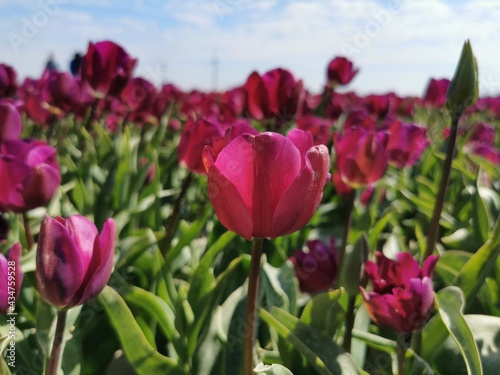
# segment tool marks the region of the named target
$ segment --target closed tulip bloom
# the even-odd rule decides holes
[[[327,72],[328,84],[329,86],[344,85],[348,84],[355,76],[358,73],[359,69],[355,69],[353,63],[348,59],[344,57],[335,57],[328,65]]]
[[[131,58],[127,52],[122,47],[115,43],[110,41],[103,41],[96,43],[89,43],[88,50],[82,61],[81,72],[82,80],[87,81],[93,90],[95,97],[102,98],[108,95],[115,96],[119,95],[130,79],[137,60]]]
[[[386,149],[388,154],[390,164],[398,168],[408,167],[414,165],[420,158],[422,154],[427,148],[430,143],[426,136],[426,129],[413,124],[406,124],[396,120],[390,125],[388,141]]]
[[[298,129],[311,132],[315,145],[321,144],[328,145],[332,138],[333,121],[320,117],[312,115],[306,115],[298,119],[296,123]]]
[[[122,102],[126,106],[128,110],[133,111],[144,111],[149,109],[152,105],[154,101],[157,94],[155,86],[150,82],[143,78],[137,77],[130,80],[121,93],[120,98]]]
[[[6,100],[0,100],[0,142],[19,139],[22,131],[22,123],[21,116],[17,108],[12,104]]]
[[[188,120],[183,130],[177,151],[179,162],[186,165],[191,171],[200,174],[206,173],[202,158],[202,154],[205,146],[210,146],[214,155],[217,155],[228,142],[226,139],[226,133],[228,129],[232,129],[230,137],[232,139],[239,135],[244,133],[257,134],[257,130],[251,127],[246,120],[240,120],[233,123],[222,123],[212,116],[206,116],[194,121]]]
[[[261,76],[257,72],[253,72],[248,78],[244,87],[246,95],[246,108],[250,116],[258,120],[277,118],[280,121],[288,121],[294,117],[301,104],[304,94],[302,81],[295,79],[290,71],[279,68],[270,71]]]
[[[0,253],[0,315],[8,311],[8,310],[13,311],[13,306],[15,306],[15,299],[17,299],[19,295],[23,278],[23,273],[21,267],[21,262],[22,248],[20,243],[16,243],[11,248],[7,260],[4,255]]]
[[[80,215],[73,215],[66,219],[60,217],[52,218],[46,215],[41,225],[36,256],[36,277],[39,291],[42,298],[59,309],[68,308],[83,304],[100,293],[109,281],[113,266],[116,236],[116,225],[113,219],[107,219],[104,224],[100,235],[95,224],[85,217]]]
[[[430,79],[423,98],[424,103],[430,106],[435,107],[441,107],[445,105],[446,99],[446,94],[450,83],[450,79]]]
[[[17,75],[15,70],[11,66],[4,64],[0,64],[0,98],[14,95],[17,89]]]
[[[329,244],[326,244],[320,240],[307,241],[308,252],[303,251],[302,249],[296,250],[290,260],[294,265],[300,288],[302,292],[309,293],[315,293],[330,288],[337,275],[338,260],[338,256],[335,244],[335,239],[332,237]]]
[[[311,218],[321,200],[324,186],[329,179],[329,151],[324,145],[314,146],[311,133],[295,129],[286,136],[269,132],[256,135],[244,134],[235,138],[215,157],[208,146],[204,149],[203,160],[208,176],[208,193],[220,222],[227,228],[250,240],[254,237],[273,238],[291,233],[305,226]]]
[[[351,128],[341,137],[338,133],[334,137],[334,145],[337,159],[336,163],[338,172],[344,182],[354,188],[357,188],[369,185],[380,179],[385,172],[387,165],[388,157],[385,148],[387,141],[387,134],[382,132],[368,131],[362,128]]]
[[[386,258],[381,252],[376,252],[376,263],[369,261],[365,262],[365,269],[372,286],[372,291],[367,292],[364,288],[360,287],[365,305],[371,318],[381,327],[394,330],[401,333],[407,333],[421,329],[427,320],[434,304],[434,296],[432,282],[432,275],[439,256],[431,256],[426,259],[421,268],[416,260],[408,252],[401,252],[397,254],[397,261]]]
[[[46,70],[43,74],[48,76],[43,81],[43,86],[41,92],[41,98],[47,103],[48,103],[52,110],[57,115],[62,116],[71,111],[79,104],[81,95],[80,92],[80,87],[78,82],[72,74],[68,72],[60,72],[55,70],[51,71]]]
[[[14,140],[0,143],[0,180],[2,184],[0,188],[0,211],[24,212],[37,207],[45,206],[54,195],[61,183],[61,177],[55,149],[42,141],[30,140]]]

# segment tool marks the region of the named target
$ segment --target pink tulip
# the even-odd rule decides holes
[[[336,164],[339,174],[344,182],[354,188],[370,185],[381,178],[385,172],[387,165],[388,157],[385,148],[387,141],[387,134],[382,132],[367,131],[362,128],[351,128],[342,136],[335,134],[334,139],[334,145],[337,158]]]
[[[131,58],[127,52],[122,47],[115,43],[110,41],[102,41],[94,44],[90,42],[86,54],[83,58],[81,68],[81,74],[82,80],[87,81],[94,92],[94,96],[98,98],[102,98],[108,95],[114,96],[118,96],[127,84],[130,79],[137,60]]]
[[[295,129],[285,137],[279,134],[268,132],[256,135],[244,134],[235,138],[216,157],[207,146],[203,153],[203,160],[208,176],[208,193],[216,214],[223,225],[247,239],[254,237],[273,238],[291,233],[305,226],[310,219],[321,201],[324,185],[329,179],[329,151],[324,145],[313,146],[312,134]]]
[[[0,180],[2,184],[0,188],[0,211],[24,212],[28,210],[48,204],[60,185],[61,178],[55,149],[41,141],[29,140],[13,140],[0,143]]]
[[[44,84],[44,79],[48,76],[45,74],[38,80],[36,79],[26,78],[20,88],[21,97],[22,97],[25,103],[24,109],[27,116],[36,123],[45,125],[52,122],[56,118],[55,114],[48,109],[48,105],[44,101],[41,96],[42,89]]]
[[[15,106],[6,100],[0,98],[0,142],[19,139],[22,131],[22,123],[21,116],[19,112]]]
[[[434,79],[430,79],[423,98],[424,103],[430,106],[435,107],[443,107],[446,101],[446,95],[448,87],[451,81],[447,79],[440,79],[438,80]]]
[[[202,154],[205,146],[210,146],[214,155],[217,155],[228,142],[226,138],[226,133],[231,127],[230,140],[244,133],[255,134],[259,133],[245,120],[238,121],[233,124],[219,122],[216,118],[207,116],[194,121],[189,119],[186,123],[177,149],[179,162],[186,165],[191,171],[200,174],[206,173],[202,158]]]
[[[327,73],[328,85],[333,87],[339,85],[345,85],[349,83],[355,76],[358,73],[359,69],[355,69],[353,63],[348,59],[344,57],[336,57],[328,64]]]
[[[302,130],[311,132],[313,136],[313,140],[315,145],[323,144],[326,145],[331,142],[333,125],[332,121],[324,118],[311,115],[305,115],[307,116],[300,117],[297,121],[297,128]]]
[[[120,98],[123,104],[127,107],[129,111],[145,111],[149,109],[152,105],[154,101],[157,94],[155,86],[150,82],[143,78],[137,77],[131,79],[120,94]]]
[[[53,112],[61,117],[75,108],[79,104],[81,95],[79,83],[71,73],[53,70],[43,73],[47,76],[41,80],[43,80],[41,91],[41,99],[51,107]]]
[[[408,167],[414,165],[419,160],[422,153],[426,150],[430,143],[426,136],[426,129],[413,124],[405,124],[400,121],[393,121],[389,128],[389,136],[386,148],[389,158],[389,164],[390,164],[398,168]]]
[[[367,292],[364,288],[360,287],[365,305],[371,318],[381,327],[407,333],[421,329],[428,318],[434,303],[434,298],[432,282],[432,274],[439,256],[431,256],[426,259],[421,270],[418,263],[409,253],[401,252],[397,254],[397,261],[386,258],[381,252],[376,252],[377,263],[369,261],[365,262],[365,270],[372,283],[372,291]]]
[[[116,225],[113,219],[106,220],[100,235],[94,223],[83,216],[73,215],[66,219],[60,217],[52,218],[46,215],[41,225],[36,256],[36,276],[39,292],[43,299],[58,308],[68,308],[83,304],[100,293],[109,281],[113,266],[116,236]]]
[[[21,268],[21,262],[22,248],[20,243],[16,243],[11,248],[7,260],[3,254],[0,254],[0,314],[3,314],[8,311],[15,312],[15,301],[19,295],[24,275]]]
[[[250,116],[258,120],[269,119],[277,119],[281,122],[288,121],[294,117],[301,105],[303,97],[303,85],[301,80],[296,80],[290,71],[279,68],[270,71],[261,76],[257,72],[253,72],[248,78],[244,87],[246,94],[246,108]]]
[[[309,293],[315,293],[330,288],[337,275],[338,260],[338,256],[335,244],[335,240],[332,236],[328,245],[319,240],[307,241],[308,252],[304,252],[302,249],[296,250],[290,260],[294,265],[300,288],[302,292]]]
[[[13,96],[17,89],[17,75],[15,70],[11,66],[4,64],[0,64],[0,98],[4,97]]]

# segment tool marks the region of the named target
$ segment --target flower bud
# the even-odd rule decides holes
[[[470,105],[474,104],[478,97],[478,71],[477,62],[473,52],[469,41],[467,40],[464,44],[458,65],[447,92],[447,99],[446,104],[451,116],[460,116]]]

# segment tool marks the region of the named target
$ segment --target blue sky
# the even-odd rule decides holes
[[[224,89],[243,83],[254,69],[262,73],[276,67],[288,68],[312,90],[319,91],[324,83],[326,65],[335,55],[347,56],[362,70],[347,88],[362,94],[395,91],[403,95],[421,95],[429,78],[451,78],[464,40],[470,38],[479,63],[481,96],[500,92],[500,25],[500,0],[289,0],[172,0],[168,1],[146,0],[121,1],[111,0],[1,0],[0,5],[0,61],[14,66],[22,77],[39,77],[49,53],[53,53],[60,67],[67,70],[72,54],[76,51],[86,52],[88,41],[112,40],[122,45],[139,63],[135,73],[157,83],[172,82],[184,89],[198,88],[208,90],[214,87],[211,61],[216,57],[219,62],[217,88]]]

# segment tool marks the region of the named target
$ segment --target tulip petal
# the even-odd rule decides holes
[[[70,235],[73,239],[79,251],[79,256],[82,261],[83,267],[83,278],[86,273],[93,257],[93,249],[95,240],[98,235],[97,228],[93,222],[84,216],[80,215],[74,215],[65,220],[65,225]]]
[[[80,287],[84,276],[84,266],[77,245],[64,225],[57,220],[46,216],[41,225],[38,243],[38,248],[36,256],[36,273],[38,289],[44,299],[59,308],[66,307]]]
[[[7,260],[3,254],[0,254],[0,314],[3,314],[7,309],[9,305],[8,304],[8,267]]]
[[[287,190],[282,194],[273,216],[272,227],[272,238],[294,232],[304,226],[311,218],[318,206],[322,198],[323,190],[325,184],[330,178],[328,171],[330,162],[328,150],[323,144],[312,148],[307,152],[306,159],[306,166],[300,173]]]
[[[239,234],[249,240],[252,238],[253,225],[249,207],[235,185],[223,174],[222,174],[214,163],[208,147],[204,149],[203,158],[204,163],[208,176],[208,180],[207,184],[209,197],[212,203],[215,212],[220,221],[226,228]]]
[[[85,303],[101,292],[108,282],[111,275],[114,262],[114,258],[116,238],[116,222],[112,219],[108,219],[104,224],[101,234],[95,238],[93,249],[93,256],[83,283],[84,289],[79,291],[78,295],[71,304],[75,306]]]

